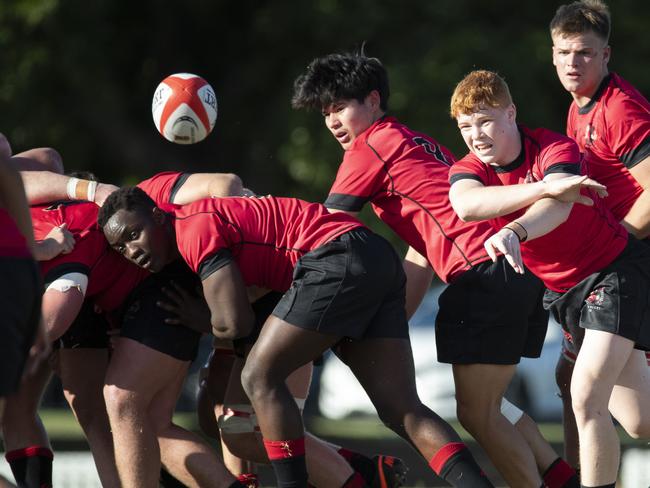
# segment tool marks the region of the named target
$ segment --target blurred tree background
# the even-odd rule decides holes
[[[105,182],[132,183],[163,170],[236,172],[255,191],[323,201],[342,155],[340,147],[325,128],[320,114],[293,111],[290,106],[293,82],[314,56],[357,49],[364,43],[367,54],[381,58],[391,78],[390,112],[413,128],[430,134],[459,155],[464,154],[462,141],[448,114],[448,101],[457,80],[474,68],[495,69],[507,79],[518,107],[519,120],[531,126],[544,126],[563,132],[570,97],[560,85],[551,62],[551,43],[547,25],[561,1],[525,2],[510,0],[402,0],[228,1],[186,0],[179,2],[144,0],[0,0],[0,131],[7,135],[15,152],[38,146],[51,146],[61,151],[67,169],[91,169]],[[192,72],[207,78],[217,93],[220,113],[213,133],[204,141],[193,146],[177,146],[161,138],[153,124],[150,111],[153,90],[162,79],[173,72]],[[612,0],[612,67],[646,93],[650,93],[650,73],[643,60],[650,59],[650,43],[642,40],[650,13],[648,0]]]

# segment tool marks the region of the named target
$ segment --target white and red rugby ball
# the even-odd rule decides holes
[[[204,140],[214,127],[217,117],[217,102],[214,90],[202,77],[188,73],[178,73],[169,76],[162,81],[155,90],[152,103],[152,113],[155,125],[161,135],[171,142],[182,144],[191,144]]]

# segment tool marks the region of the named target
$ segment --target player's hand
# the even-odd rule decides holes
[[[524,274],[524,267],[522,258],[519,238],[515,232],[507,228],[502,228],[501,230],[489,238],[484,244],[486,250],[493,262],[496,262],[499,254],[502,254],[517,273]]]
[[[211,317],[209,308],[203,297],[201,287],[197,287],[197,296],[191,294],[183,287],[172,281],[171,286],[162,288],[163,293],[168,297],[165,301],[158,301],[157,306],[170,313],[172,317],[166,318],[165,323],[172,325],[179,325],[184,326],[201,333],[206,333],[211,331]]]
[[[545,181],[548,196],[565,203],[577,203],[589,206],[593,205],[593,200],[587,196],[581,194],[581,189],[585,188],[595,191],[598,196],[602,198],[606,197],[608,193],[605,186],[592,179],[585,175],[577,175]]]
[[[0,133],[0,157],[6,158],[10,158],[12,155],[12,149],[10,144],[8,140],[4,135],[5,134]]]
[[[94,203],[101,207],[104,203],[108,196],[119,189],[119,187],[114,185],[108,184],[98,183],[95,193],[94,199]]]
[[[38,241],[35,243],[34,254],[35,259],[39,261],[46,261],[52,259],[60,254],[68,254],[74,249],[75,241],[73,234],[68,230],[66,222],[58,226],[52,228],[52,229],[42,241]]]

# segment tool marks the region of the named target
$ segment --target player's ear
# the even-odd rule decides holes
[[[611,54],[611,47],[608,45],[604,47],[603,52],[603,61],[605,65],[609,62]]]
[[[159,225],[165,222],[166,220],[166,215],[164,211],[157,207],[154,207],[152,211],[152,217],[155,224]]]
[[[378,90],[373,90],[367,95],[366,99],[369,103],[372,109],[379,109],[381,100]]]
[[[507,118],[508,116],[508,121],[512,123],[516,123],[516,107],[514,103],[512,103],[506,110]]]

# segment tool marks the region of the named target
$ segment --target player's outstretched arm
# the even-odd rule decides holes
[[[212,273],[202,281],[203,293],[210,310],[212,331],[217,338],[231,340],[244,337],[250,334],[254,326],[255,316],[248,300],[247,292],[240,272],[236,263],[230,262]]]
[[[30,249],[33,253],[34,245],[34,238],[31,217],[23,185],[19,174],[11,165],[8,157],[0,157],[0,203],[5,208],[16,224],[18,228],[25,238]]]
[[[645,239],[650,236],[650,156],[631,168],[630,173],[644,189],[621,222],[625,228],[639,239]]]
[[[405,273],[407,277],[406,290],[406,306],[407,318],[410,319],[418,308],[430,286],[434,273],[426,258],[420,254],[411,247],[409,247],[404,259],[403,265]]]
[[[83,200],[93,202],[101,206],[109,194],[118,189],[118,187],[113,185],[100,183],[68,176],[47,171],[21,171],[21,175],[25,188],[29,203],[33,205],[55,201],[64,200]]]
[[[244,189],[242,181],[237,175],[229,173],[194,173],[189,176],[174,196],[172,203],[179,205],[184,205],[205,198],[219,197],[238,196],[243,195]]]
[[[465,221],[485,220],[509,214],[515,211],[529,206],[533,203],[546,196],[546,190],[544,182],[540,182],[503,186],[486,186],[481,182],[470,179],[463,179],[452,183],[449,195],[452,206],[460,218]]]

